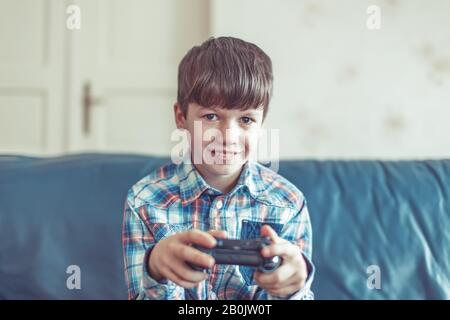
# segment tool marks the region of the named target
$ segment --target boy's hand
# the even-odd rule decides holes
[[[255,272],[254,278],[258,285],[272,295],[281,297],[290,295],[298,291],[304,287],[307,276],[307,267],[299,247],[284,239],[280,238],[274,230],[269,225],[264,225],[261,229],[261,235],[270,237],[272,241],[271,245],[266,247],[261,250],[261,254],[265,257],[272,257],[277,255],[283,258],[282,265],[273,272],[269,273]]]
[[[214,237],[226,237],[226,233],[222,231],[213,230],[206,232],[194,229],[170,236],[158,242],[153,249],[150,255],[148,268],[151,276],[158,281],[165,279],[170,280],[179,285],[185,288],[193,288],[200,282],[204,281],[208,276],[208,274],[194,270],[186,263],[188,262],[206,268],[211,268],[215,263],[214,258],[192,247],[191,244],[195,244],[209,248],[213,248],[216,244]]]

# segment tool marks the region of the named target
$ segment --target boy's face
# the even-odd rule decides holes
[[[177,127],[181,129],[186,129],[190,135],[191,160],[196,166],[200,172],[214,177],[221,176],[236,175],[242,168],[249,158],[256,150],[258,140],[257,138],[261,128],[263,120],[263,108],[251,109],[246,110],[203,107],[195,103],[190,103],[185,117],[179,105],[177,103],[174,108]]]

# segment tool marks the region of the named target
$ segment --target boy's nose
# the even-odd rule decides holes
[[[230,145],[239,144],[241,136],[241,131],[239,127],[233,124],[230,124],[222,132],[224,139],[224,144],[226,145]]]

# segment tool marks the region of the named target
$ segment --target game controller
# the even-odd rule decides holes
[[[266,273],[272,272],[280,266],[282,261],[281,257],[277,256],[269,258],[265,258],[261,256],[261,249],[271,244],[271,241],[269,237],[264,237],[260,238],[248,240],[230,239],[215,238],[217,242],[216,246],[213,248],[207,248],[196,245],[193,245],[193,247],[203,252],[212,256],[215,260],[216,264],[236,265],[256,267],[260,271]],[[202,267],[190,264],[191,267],[195,270],[204,272],[207,270]]]

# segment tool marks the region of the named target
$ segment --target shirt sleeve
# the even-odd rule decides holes
[[[308,275],[303,288],[296,292],[288,296],[283,296],[285,297],[271,295],[262,289],[258,289],[255,295],[255,299],[280,300],[314,300],[314,295],[311,288],[315,273],[315,267],[312,261],[312,229],[308,210],[306,200],[304,200],[301,208],[289,221],[279,236],[297,245],[306,263],[308,271]]]
[[[154,238],[149,229],[142,218],[130,204],[129,201],[126,201],[124,211],[122,238],[123,251],[125,270],[125,275],[128,288],[128,299],[147,300],[177,300],[184,299],[185,295],[184,288],[169,280],[157,281],[151,277],[148,269],[147,262],[152,250],[156,243]]]

